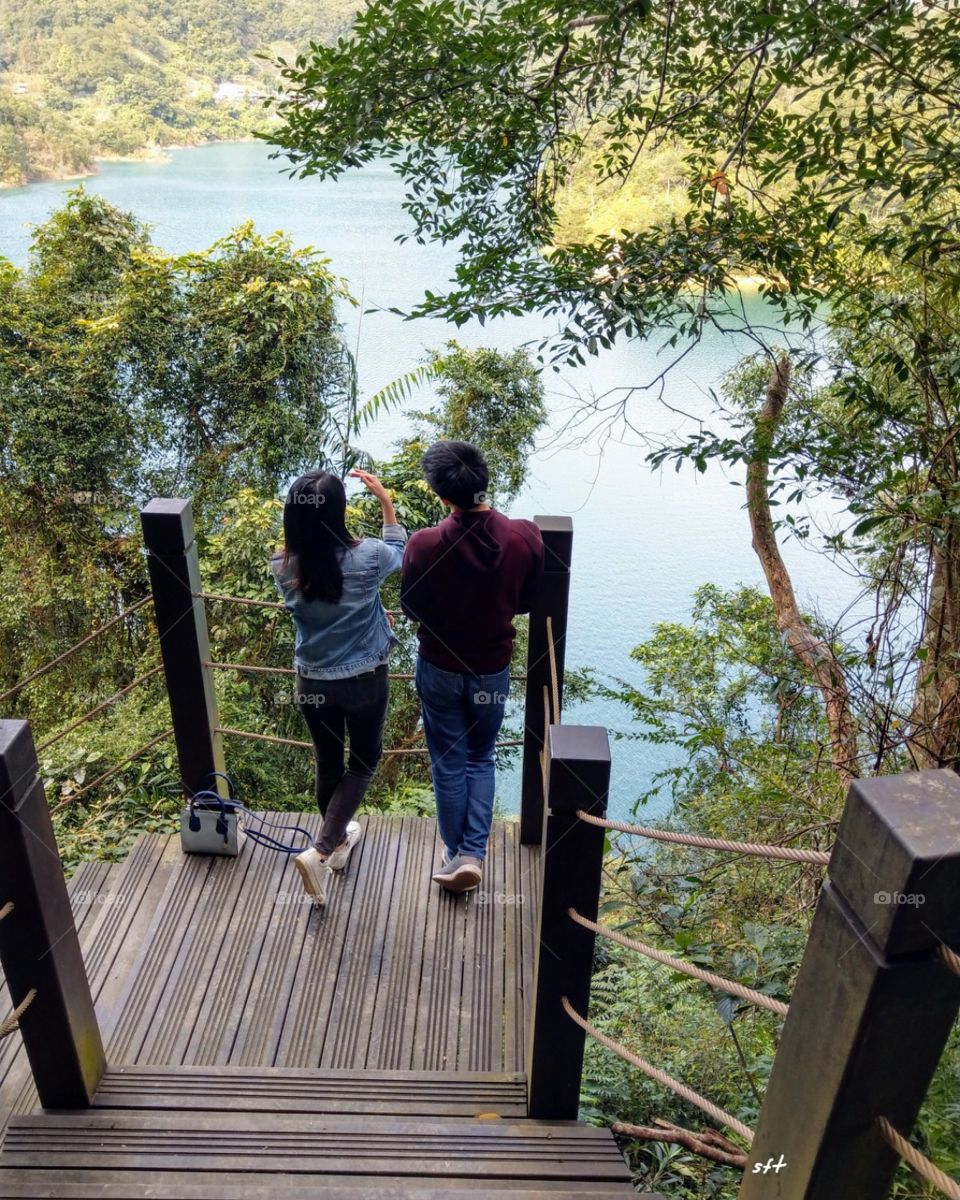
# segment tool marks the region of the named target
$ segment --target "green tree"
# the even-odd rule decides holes
[[[443,351],[435,351],[430,361],[441,403],[438,409],[426,416],[429,427],[442,437],[475,443],[485,454],[491,470],[490,493],[499,506],[505,507],[516,497],[526,476],[528,459],[534,447],[536,435],[546,418],[541,377],[526,351],[518,348],[508,354],[488,348],[468,349],[451,340]]]
[[[810,317],[818,298],[835,295],[847,276],[841,251],[847,235],[893,257],[953,254],[958,134],[951,88],[960,42],[960,14],[952,7],[895,2],[867,9],[838,2],[813,7],[796,0],[777,5],[699,0],[659,7],[602,0],[585,16],[581,5],[523,0],[495,8],[471,1],[372,0],[357,18],[352,37],[330,47],[317,46],[282,69],[291,93],[278,103],[283,126],[270,138],[298,172],[330,176],[379,157],[392,162],[408,185],[407,207],[416,237],[462,241],[455,289],[427,297],[419,310],[463,321],[470,315],[537,310],[562,313],[568,320],[560,343],[571,355],[664,326],[694,335],[711,313],[730,313],[722,292],[734,272],[759,273],[769,281],[767,296],[786,310]],[[690,192],[690,210],[642,229],[557,246],[557,202],[561,187],[582,167],[614,185],[645,169],[644,152],[667,138],[680,143]]]
[[[30,266],[22,272],[0,259],[0,513],[4,582],[0,616],[3,682],[11,683],[144,592],[145,583],[134,511],[153,494],[193,494],[201,533],[215,519],[224,501],[244,483],[272,496],[289,476],[340,451],[339,430],[349,426],[355,400],[352,362],[340,339],[335,306],[343,290],[314,251],[294,249],[282,235],[263,238],[247,224],[205,251],[171,259],[152,248],[144,225],[77,188],[64,207],[35,233]],[[109,677],[117,662],[104,653],[103,672]]]
[[[954,441],[958,418],[956,298],[960,291],[959,126],[955,118],[960,9],[900,0],[875,6],[704,0],[664,4],[600,2],[587,14],[572,4],[524,0],[494,9],[480,2],[373,0],[358,18],[351,38],[281,65],[290,93],[277,104],[283,125],[268,136],[295,172],[333,177],[373,159],[386,158],[404,179],[412,236],[459,245],[455,284],[443,294],[428,293],[413,312],[454,320],[536,311],[561,318],[553,354],[576,362],[619,339],[662,334],[677,360],[707,327],[748,332],[766,357],[767,372],[739,439],[703,436],[680,448],[700,469],[719,454],[775,476],[759,507],[825,490],[852,507],[847,534],[859,543],[858,565],[887,613],[863,657],[880,663],[874,682],[875,707],[919,765],[960,762],[960,560]],[[605,231],[564,221],[565,193],[588,178],[606,201],[640,195],[651,155],[679,151],[687,202]],[[829,384],[803,415],[788,380],[772,426],[764,417],[770,372],[784,345]],[[841,775],[856,769],[841,670],[821,689],[848,749],[835,757]],[[734,285],[743,274],[760,277],[766,316],[752,326]],[[781,588],[778,617],[800,646],[809,636]],[[911,702],[902,695],[902,668],[915,653]],[[647,381],[639,381],[608,414],[621,417]],[[910,613],[920,618],[904,660],[901,651]],[[805,441],[788,434],[794,416],[804,427]],[[812,349],[803,335],[814,327],[821,336]],[[768,579],[774,543],[765,544]]]

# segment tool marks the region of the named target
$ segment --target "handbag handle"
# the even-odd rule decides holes
[[[203,789],[191,795],[190,800],[190,808],[189,827],[192,832],[199,832],[201,828],[201,820],[196,811],[197,800],[214,800],[220,809],[215,826],[216,833],[222,837],[226,843],[229,836],[229,832],[227,820],[227,803],[237,807],[238,803],[231,797],[228,801],[217,792],[210,789]]]

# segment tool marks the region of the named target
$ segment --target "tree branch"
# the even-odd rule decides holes
[[[768,381],[766,399],[756,422],[756,451],[747,469],[747,504],[752,530],[752,544],[763,568],[776,615],[777,625],[797,658],[811,673],[823,697],[830,736],[833,765],[844,789],[859,775],[857,737],[845,675],[833,648],[810,629],[798,606],[790,577],[779,551],[768,492],[769,462],[774,440],[781,421],[790,379],[790,360],[783,356],[773,367]]]
[[[712,1130],[706,1128],[699,1133],[677,1127],[657,1117],[658,1128],[634,1125],[626,1122],[617,1122],[611,1128],[615,1134],[643,1140],[668,1142],[683,1146],[693,1153],[712,1161],[743,1170],[747,1163],[747,1155],[737,1146]]]

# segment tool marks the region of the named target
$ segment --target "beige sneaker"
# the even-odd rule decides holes
[[[346,866],[350,854],[354,846],[361,840],[363,833],[362,827],[355,821],[350,821],[347,826],[345,840],[335,851],[330,854],[327,860],[328,864],[332,870],[337,871],[341,870]]]
[[[294,860],[295,866],[301,878],[305,890],[317,905],[325,904],[327,897],[329,884],[332,872],[329,860],[324,860],[316,848],[312,847],[306,851],[296,856]]]
[[[443,867],[432,876],[433,881],[449,891],[455,893],[461,893],[478,888],[481,881],[482,873],[480,860],[472,856],[465,856],[457,855],[453,860]]]

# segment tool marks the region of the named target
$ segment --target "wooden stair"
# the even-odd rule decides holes
[[[476,1200],[481,1194],[499,1194],[525,1200],[611,1200],[636,1195],[611,1133],[575,1122],[543,1122],[524,1119],[525,1082],[522,1076],[424,1072],[342,1072],[287,1069],[134,1067],[108,1070],[90,1111],[40,1111],[10,1118],[0,1148],[0,1197],[48,1197],[71,1199],[131,1197],[237,1200],[279,1196],[284,1200],[310,1196],[320,1200]]]

